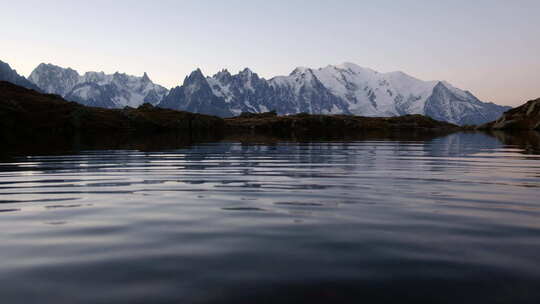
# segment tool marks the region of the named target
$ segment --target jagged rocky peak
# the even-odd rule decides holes
[[[458,89],[445,82],[419,80],[402,72],[382,73],[347,62],[339,65],[331,65],[321,68],[296,67],[288,76],[277,76],[268,80],[259,77],[252,70],[244,69],[234,76],[225,70],[203,80],[203,74],[198,69],[187,77],[183,87],[190,87],[171,98],[161,106],[171,106],[183,109],[193,109],[202,113],[219,113],[264,112],[274,108],[279,114],[293,114],[301,112],[316,114],[337,114],[341,113],[365,116],[396,116],[410,114],[421,114],[456,124],[483,123],[507,110],[508,108],[480,101],[469,92]],[[206,97],[214,99],[211,103],[201,101],[202,92]],[[223,105],[226,109],[209,108]],[[194,105],[199,102],[203,103],[198,107]],[[193,83],[201,84],[195,87]]]
[[[77,71],[69,68],[64,68],[50,64],[41,64],[32,72],[31,80],[38,86],[48,93],[52,93],[60,95],[69,100],[78,102],[87,105],[114,108],[121,108],[127,106],[136,107],[145,102],[156,104],[168,93],[168,90],[161,86],[153,84],[146,73],[141,77],[133,76],[118,72],[109,75],[104,72],[94,72],[90,71],[85,73],[81,76]]]
[[[57,94],[63,96],[68,93],[71,88],[76,85],[79,81],[80,76],[78,72],[70,68],[63,68],[57,65],[41,63],[37,68],[33,70],[28,79],[38,86],[47,93]]]
[[[228,83],[231,81],[232,77],[231,73],[226,69],[223,69],[211,77],[217,80],[222,83]]]
[[[381,73],[349,62],[318,68],[298,67],[287,76],[277,76],[268,80],[261,78],[248,67],[234,75],[225,69],[207,78],[199,68],[184,78],[184,83],[170,92],[158,85],[153,84],[146,73],[139,77],[118,73],[108,75],[102,72],[88,72],[80,77],[76,71],[48,65],[40,65],[35,72],[34,82],[48,92],[68,96],[73,100],[86,104],[110,107],[137,106],[146,101],[166,107],[223,116],[237,115],[243,112],[264,112],[275,109],[278,114],[293,114],[301,112],[316,114],[353,114],[363,116],[396,116],[410,114],[422,114],[437,119],[457,124],[480,124],[495,119],[509,108],[479,101],[472,93],[458,89],[446,82],[420,80],[401,72]]]
[[[199,68],[197,68],[197,69],[190,73],[190,75],[185,78],[184,83],[185,84],[186,84],[203,81],[206,79],[201,69]]]
[[[146,83],[150,83],[152,82],[147,73],[145,71],[141,79],[142,81],[142,82]]]
[[[81,79],[80,82],[99,82],[109,80],[106,78],[112,79],[112,77],[106,77],[108,76],[104,73],[106,72],[100,71],[102,72],[86,72]]]
[[[296,83],[295,86],[302,85],[306,85],[304,84],[309,83],[315,79],[316,79],[315,72],[313,69],[305,67],[297,67],[290,73],[288,79],[280,79],[283,81],[287,82],[291,82],[291,81]],[[277,77],[273,79],[273,80],[277,82],[279,81]]]
[[[119,82],[123,84],[127,84],[130,80],[127,74],[123,73],[115,72],[113,75],[113,80]],[[142,79],[141,80],[142,82]]]
[[[230,72],[229,73],[228,69],[222,69],[222,70],[216,73],[213,77],[218,78],[228,77],[232,76]]]
[[[256,75],[252,70],[246,67],[247,68],[245,68],[238,74],[246,76],[251,76],[255,74]]]
[[[258,74],[254,72],[248,68],[245,68],[245,69],[238,73],[236,82],[236,86],[237,86],[239,90],[248,90],[253,91],[255,90],[254,86],[257,86],[261,84],[261,78],[259,78]]]
[[[40,73],[55,73],[60,75],[65,74],[71,74],[79,76],[79,75],[76,70],[73,69],[69,67],[67,68],[63,68],[59,66],[49,63],[40,63],[32,73],[30,77],[33,75],[39,76]]]

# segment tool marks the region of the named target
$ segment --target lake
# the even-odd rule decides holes
[[[477,133],[459,133],[420,140],[395,138],[346,141],[277,141],[257,143],[229,140],[153,150],[121,149],[83,150],[4,157],[0,169],[0,295],[1,303],[394,303],[540,303],[540,150],[529,137],[495,136]]]

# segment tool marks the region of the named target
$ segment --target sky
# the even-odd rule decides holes
[[[484,101],[514,106],[540,96],[540,0],[455,0],[451,1],[417,0],[372,1],[350,0],[222,0],[84,1],[74,0],[22,1],[0,0],[2,11],[0,22],[0,60],[7,62],[21,74],[27,77],[41,61],[72,68],[82,73],[89,71],[122,72],[138,76],[147,72],[153,81],[169,88],[180,85],[188,74],[198,67],[208,76],[224,68],[234,73],[248,67],[264,78],[289,74],[296,66],[317,67],[350,62],[382,72],[401,71],[424,80],[445,80],[462,89],[468,90]]]

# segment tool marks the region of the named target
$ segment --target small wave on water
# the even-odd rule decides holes
[[[0,298],[7,303],[310,303],[406,302],[433,303],[539,303],[540,293],[540,151],[528,141],[506,135],[489,136],[477,133],[459,133],[427,140],[385,140],[249,143],[226,141],[153,151],[129,150],[89,150],[52,155],[42,154],[12,156],[0,163]]]

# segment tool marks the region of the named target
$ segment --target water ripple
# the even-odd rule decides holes
[[[83,151],[69,155],[18,156],[0,164],[0,281],[0,294],[6,303],[56,302],[61,303],[251,303],[258,302],[277,303],[366,302],[395,301],[451,303],[462,302],[478,303],[493,302],[536,303],[540,296],[540,200],[540,155],[529,147],[507,144],[486,135],[465,133],[423,141],[373,140],[350,142],[287,142],[259,145],[230,142],[206,143],[182,149],[151,152],[128,150]]]

